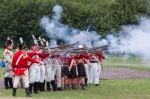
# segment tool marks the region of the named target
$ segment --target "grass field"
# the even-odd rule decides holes
[[[150,79],[135,79],[131,80],[102,80],[101,82],[101,86],[97,87],[93,86],[89,86],[86,90],[71,90],[60,92],[47,92],[41,93],[38,95],[33,95],[34,97],[34,99],[150,99]],[[12,98],[11,95],[12,90],[0,90],[0,99],[2,98],[5,99]],[[17,92],[17,96],[21,99],[20,97],[24,98],[25,94],[23,89],[18,89]]]
[[[114,68],[118,67],[129,68],[139,70],[150,70],[150,61],[148,60],[143,60],[138,57],[132,57],[126,58],[119,56],[109,56],[108,58],[107,56],[104,62],[103,66],[109,68],[113,68],[114,66]]]

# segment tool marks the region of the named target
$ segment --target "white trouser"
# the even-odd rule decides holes
[[[13,72],[11,71],[5,71],[4,73],[4,77],[12,78],[13,76]]]
[[[89,83],[99,84],[99,80],[101,71],[101,65],[98,63],[92,63],[90,64],[91,66],[90,70]]]
[[[54,75],[55,77],[54,73],[54,70],[52,70],[52,66],[49,64],[47,64],[46,67],[46,81],[48,82],[52,82],[50,81],[54,80]]]
[[[13,84],[13,88],[17,88],[18,84],[20,81],[21,78],[23,82],[25,88],[28,88],[29,86],[29,81],[28,70],[26,70],[25,73],[25,75],[15,75]]]
[[[58,66],[54,67],[54,75],[56,76],[57,86],[57,87],[61,87],[61,66]]]
[[[40,65],[40,75],[41,73],[40,78],[40,82],[43,83],[45,79],[45,75],[46,77],[45,72],[46,72],[45,69],[45,65]]]
[[[4,69],[4,77],[12,78],[13,76],[13,74],[12,69],[10,64],[6,64],[6,65]]]
[[[84,64],[86,74],[86,78],[90,79],[89,78],[89,68],[88,64]]]
[[[29,74],[29,79],[30,83],[39,82],[40,82],[41,73],[40,72],[40,68],[39,64],[34,64],[30,67]]]

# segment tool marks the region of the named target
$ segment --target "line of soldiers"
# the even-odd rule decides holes
[[[34,39],[30,49],[28,51],[24,45],[23,39],[21,37],[17,48],[17,49],[14,54],[12,53],[13,45],[12,39],[8,38],[7,41],[7,46],[4,52],[4,57],[6,65],[5,67],[4,78],[5,89],[12,88],[13,88],[13,96],[16,96],[16,92],[18,84],[20,81],[24,83],[23,84],[25,88],[26,96],[31,96],[33,92],[37,94],[40,92],[45,91],[45,86],[47,89],[47,91],[60,91],[63,89],[75,89],[79,87],[84,90],[86,85],[94,83],[96,87],[97,86],[99,85],[99,81],[102,68],[101,66],[102,64],[102,60],[105,59],[103,52],[88,53],[82,52],[78,53],[72,52],[71,51],[69,55],[63,55],[59,53],[57,53],[53,50],[49,49],[50,50],[44,50],[43,48],[47,47],[48,43],[44,40],[41,39],[40,38],[38,42],[33,36]]]

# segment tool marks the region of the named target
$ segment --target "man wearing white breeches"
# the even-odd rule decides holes
[[[101,66],[98,61],[99,61],[94,54],[93,56],[92,54],[92,58],[90,62],[90,71],[89,75],[90,73],[89,82],[90,84],[94,83],[96,87],[97,86],[99,85],[99,81],[101,72]]]
[[[12,79],[13,75],[11,63],[12,62],[13,52],[11,51],[13,48],[13,42],[8,36],[6,44],[6,48],[3,54],[4,59],[5,63],[4,74],[4,81],[5,89],[13,88],[13,84]]]
[[[46,82],[47,87],[47,91],[51,91],[51,85],[54,92],[55,90],[56,92],[56,85],[55,81],[54,68],[51,61],[51,60],[50,56],[48,59],[47,57],[46,64],[46,80],[47,84]]]
[[[62,62],[58,55],[54,56],[52,58],[52,64],[54,68],[53,69],[55,77],[56,76],[57,90],[60,91],[62,90],[61,85],[61,72]]]
[[[26,93],[27,94],[25,95],[30,97],[31,95],[29,89],[29,83],[28,68],[28,62],[35,63],[39,63],[39,61],[31,58],[31,57],[27,55],[26,49],[24,45],[22,44],[24,44],[22,38],[20,38],[20,43],[18,45],[18,49],[19,49],[14,55],[12,61],[12,65],[11,63],[14,75],[13,90],[13,96],[16,96],[16,92],[18,84],[20,81],[21,78],[22,80],[23,81]]]
[[[29,69],[29,80],[30,84],[29,89],[31,94],[34,87],[34,93],[36,93],[37,95],[40,81],[40,76],[41,74],[40,69],[40,65],[35,63],[33,65],[32,63]],[[28,51],[27,54],[34,59],[40,60],[40,58],[37,51],[38,49],[38,45],[33,43],[31,47],[31,50]]]

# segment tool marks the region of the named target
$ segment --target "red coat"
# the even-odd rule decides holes
[[[70,56],[68,59],[68,63],[70,67],[72,61],[75,60],[75,63],[72,65],[75,66],[78,64],[78,57],[79,59],[78,55],[72,56],[74,57]]]
[[[44,53],[43,51],[42,53],[38,53],[39,57],[43,60],[49,56],[49,54]]]
[[[104,58],[105,60],[105,57],[103,53],[96,53],[96,56],[102,64],[103,60]]]
[[[86,54],[82,54],[81,53],[80,58],[81,56],[84,62],[84,64],[87,64],[87,61],[85,59],[89,60],[90,62],[90,57]]]
[[[15,75],[24,75],[24,71],[27,70],[28,66],[28,62],[35,63],[39,63],[39,61],[33,59],[27,55],[24,55],[22,51],[17,51],[14,55],[12,61],[12,68]]]
[[[36,55],[38,55],[36,51],[30,50],[26,53],[31,57],[31,58]]]

